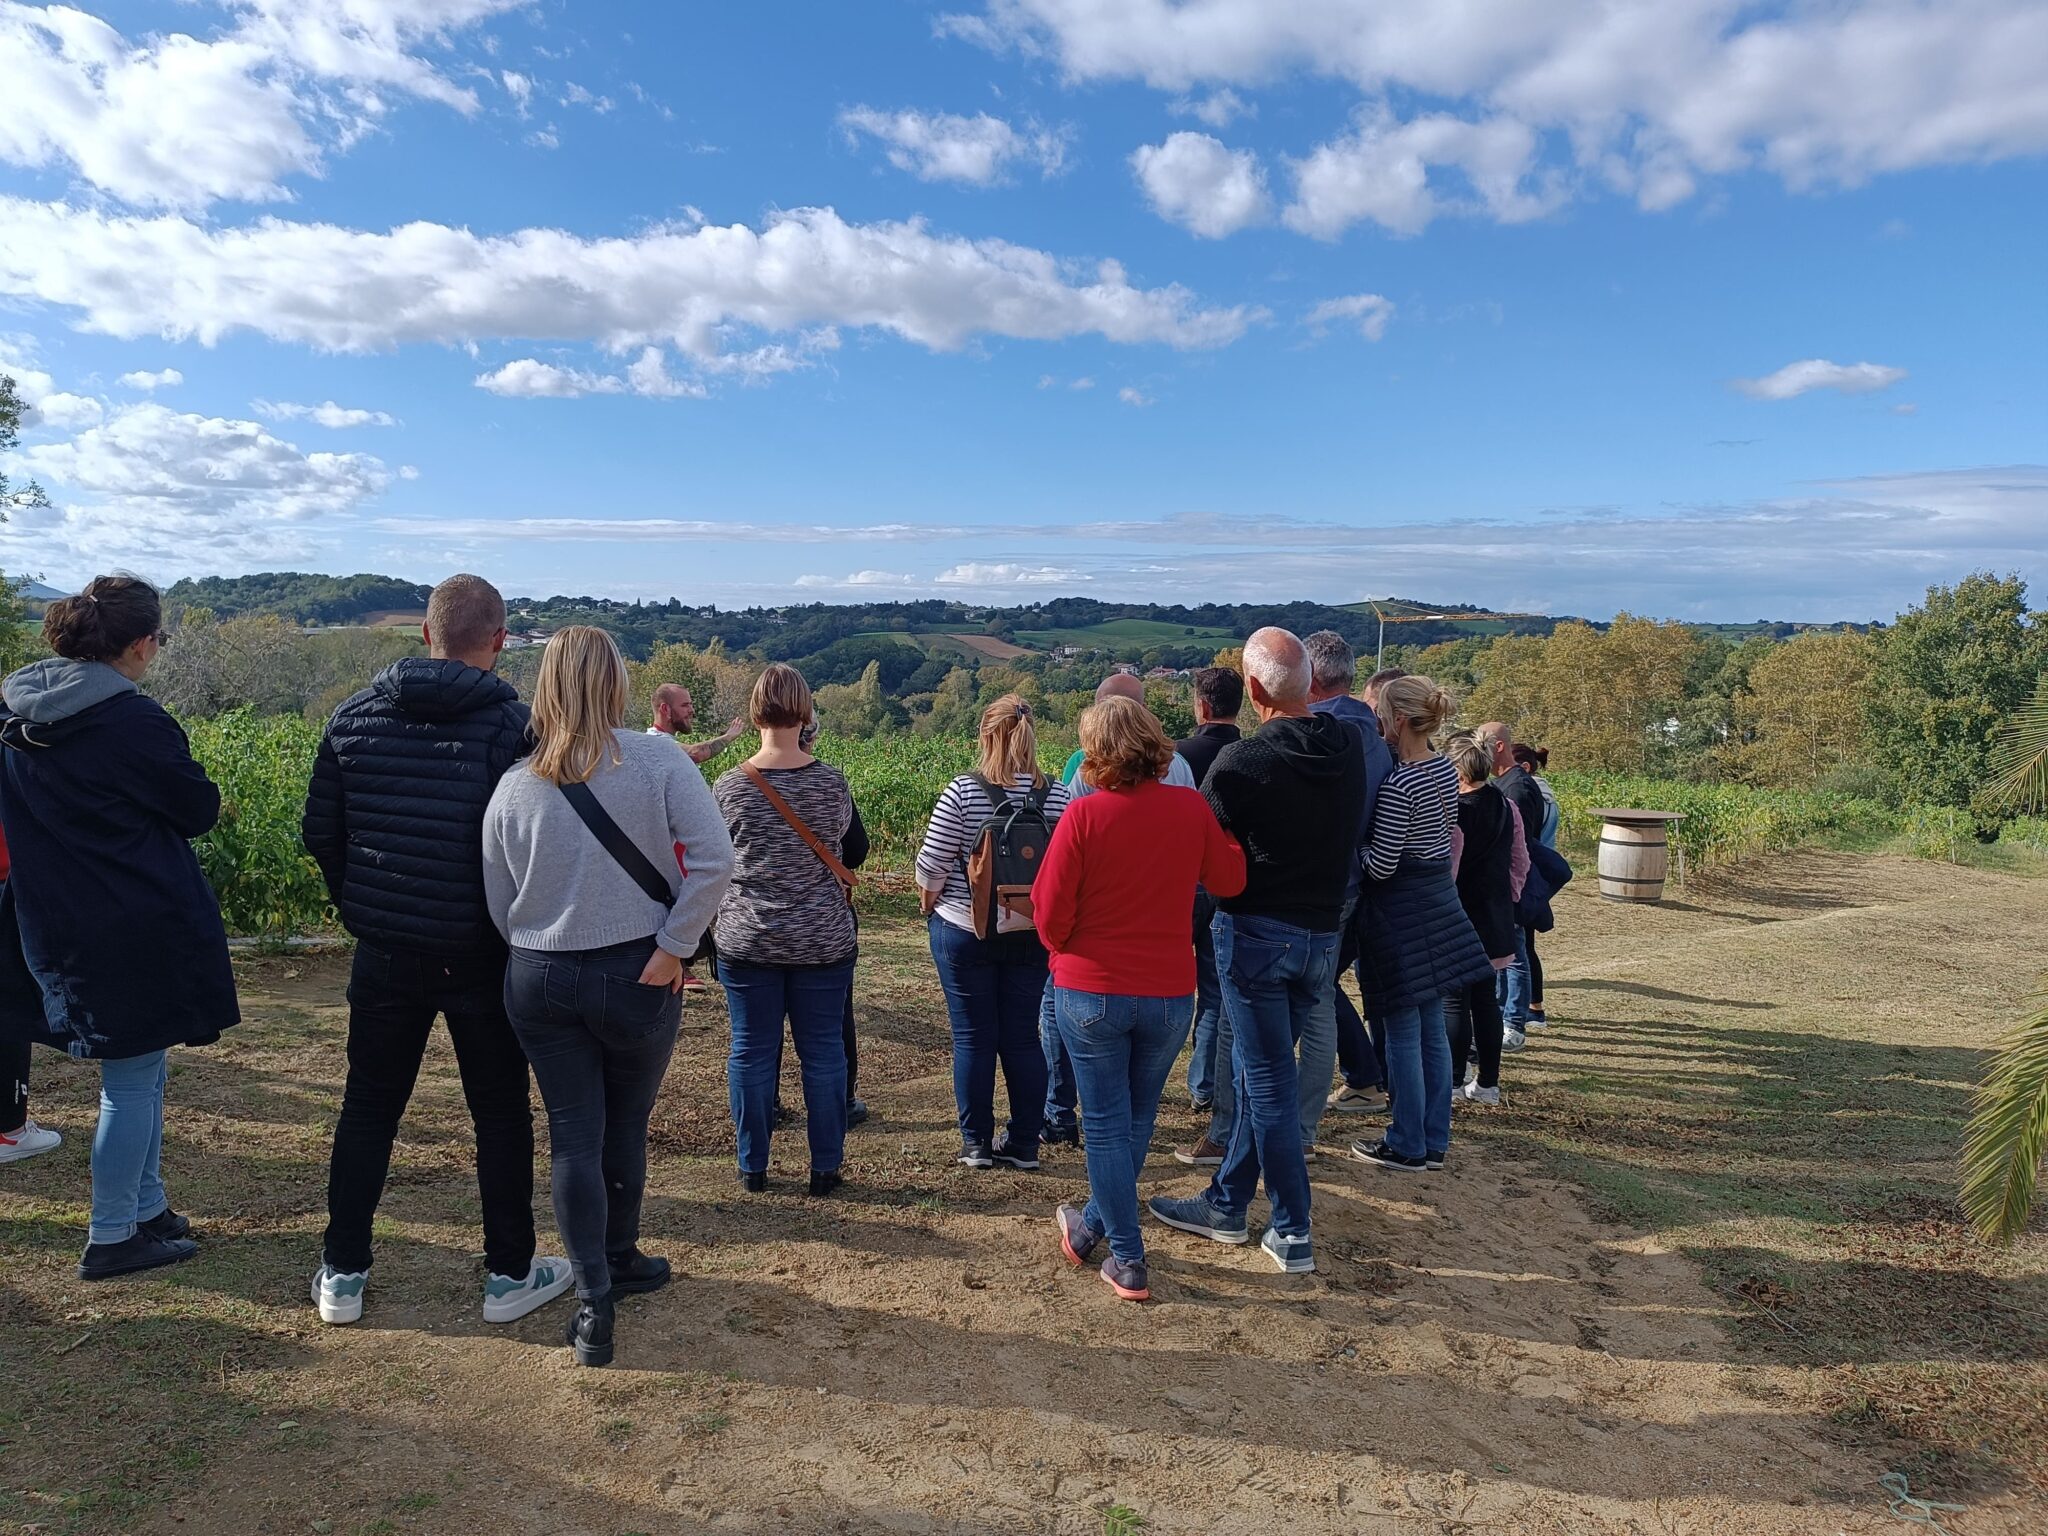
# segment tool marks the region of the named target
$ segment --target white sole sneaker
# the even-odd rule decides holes
[[[330,1271],[324,1266],[314,1274],[311,1285],[311,1298],[324,1324],[341,1325],[354,1323],[362,1317],[363,1297],[368,1275],[342,1275]]]
[[[535,1256],[523,1281],[493,1274],[487,1278],[482,1312],[485,1322],[497,1324],[509,1323],[530,1313],[566,1292],[573,1283],[573,1273],[567,1260],[558,1256]]]
[[[0,1136],[0,1164],[26,1160],[56,1150],[62,1143],[62,1137],[59,1133],[40,1126],[30,1118],[18,1130]]]

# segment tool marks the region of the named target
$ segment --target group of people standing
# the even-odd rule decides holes
[[[1137,1189],[1165,1084],[1191,1032],[1190,1094],[1212,1119],[1183,1161],[1215,1169],[1202,1195],[1149,1202],[1167,1226],[1238,1244],[1262,1179],[1273,1211],[1262,1247],[1284,1271],[1313,1269],[1307,1169],[1324,1111],[1392,1105],[1387,1133],[1351,1150],[1388,1169],[1442,1168],[1453,1096],[1494,1103],[1504,1025],[1540,1022],[1540,968],[1514,911],[1542,792],[1489,780],[1512,741],[1490,727],[1435,751],[1451,701],[1428,680],[1383,673],[1354,699],[1351,653],[1340,637],[1262,629],[1246,643],[1244,669],[1200,672],[1195,735],[1169,742],[1131,676],[1112,676],[1079,721],[1080,748],[1059,778],[1042,771],[1031,706],[1011,694],[983,711],[976,766],[940,794],[915,864],[949,1021],[963,1165],[1033,1170],[1044,1140],[1082,1142],[1092,1198],[1057,1210],[1061,1251],[1078,1265],[1106,1245],[1102,1277],[1127,1299],[1149,1295]],[[801,1069],[812,1196],[840,1189],[847,1127],[866,1114],[854,1091],[855,882],[869,842],[844,775],[811,755],[816,715],[805,679],[783,664],[761,673],[747,711],[760,750],[711,788],[697,768],[741,730],[683,752],[661,736],[689,728],[691,701],[658,693],[654,732],[628,731],[629,672],[609,634],[572,626],[549,641],[529,708],[494,670],[506,638],[505,603],[488,581],[463,574],[434,588],[423,629],[428,655],[397,661],[333,713],[316,756],[301,830],[355,948],[349,982],[347,1069],[329,1166],[328,1219],[311,1298],[326,1322],[360,1318],[392,1147],[436,1018],[445,1017],[476,1138],[488,1322],[517,1319],[575,1287],[568,1341],[583,1364],[611,1360],[618,1298],[665,1285],[670,1265],[639,1248],[648,1128],[694,963],[713,966],[730,1011],[729,1103],[743,1188],[766,1190],[786,1023]],[[112,1278],[189,1259],[198,1239],[170,1205],[159,1170],[170,1046],[211,1042],[239,1018],[220,914],[190,844],[217,819],[221,802],[174,720],[136,687],[167,636],[154,590],[117,575],[48,606],[43,630],[54,654],[0,685],[0,820],[14,857],[0,856],[1,1163],[57,1145],[26,1113],[27,1040],[100,1061],[102,1089],[84,1279]],[[530,1081],[548,1112],[559,1257],[536,1252]],[[1366,1007],[1361,1021],[1336,982],[1355,965]],[[1235,724],[1247,692],[1260,729],[1241,738]],[[998,1067],[1009,1113],[995,1124]]]

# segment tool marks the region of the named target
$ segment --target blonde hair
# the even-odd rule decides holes
[[[1003,695],[986,706],[980,719],[977,773],[998,786],[1008,785],[1023,774],[1030,773],[1035,788],[1046,780],[1037,763],[1035,732],[1029,703],[1015,693]]]
[[[1379,713],[1384,717],[1410,725],[1432,740],[1454,714],[1455,705],[1450,695],[1432,680],[1424,676],[1410,674],[1384,683],[1380,691]]]
[[[802,727],[813,715],[812,691],[796,668],[777,662],[764,670],[753,686],[749,706],[750,721],[758,728]]]
[[[614,732],[624,721],[628,700],[628,670],[616,643],[605,630],[589,626],[567,626],[555,634],[544,650],[532,702],[532,725],[538,744],[529,762],[534,774],[556,784],[588,782],[607,758],[615,765],[623,758]]]
[[[1463,784],[1474,786],[1483,785],[1491,779],[1492,755],[1488,748],[1474,733],[1460,732],[1449,736],[1443,744],[1443,752],[1456,769]]]
[[[1079,718],[1079,738],[1084,757],[1079,773],[1085,782],[1097,790],[1123,788],[1160,779],[1171,765],[1174,750],[1155,718],[1141,705],[1125,697],[1111,697],[1083,710]]]

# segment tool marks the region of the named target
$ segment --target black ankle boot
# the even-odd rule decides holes
[[[615,1311],[612,1293],[582,1300],[568,1327],[567,1341],[572,1347],[578,1364],[587,1367],[603,1367],[613,1360]]]
[[[612,1295],[648,1293],[658,1289],[667,1284],[671,1276],[671,1267],[668,1259],[646,1255],[636,1247],[608,1257]]]
[[[814,1170],[809,1175],[809,1193],[814,1197],[826,1197],[835,1193],[845,1182],[842,1174],[838,1171],[826,1172]]]
[[[766,1191],[768,1186],[768,1176],[766,1171],[743,1171],[739,1175],[739,1180],[743,1188],[752,1193],[761,1193]]]

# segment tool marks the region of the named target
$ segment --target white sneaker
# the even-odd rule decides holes
[[[1520,1029],[1509,1029],[1504,1031],[1502,1047],[1504,1052],[1518,1052],[1524,1049],[1526,1045],[1526,1034]]]
[[[333,1270],[324,1261],[311,1280],[311,1297],[323,1322],[330,1324],[349,1324],[359,1320],[363,1310],[363,1297],[367,1282],[367,1272],[346,1273]]]
[[[16,1131],[0,1134],[0,1164],[23,1160],[54,1150],[63,1143],[59,1133],[40,1126],[32,1119],[27,1119]]]
[[[1493,1106],[1497,1106],[1502,1102],[1499,1087],[1488,1088],[1481,1087],[1475,1082],[1467,1082],[1453,1095],[1454,1103],[1461,1102]]]
[[[535,1256],[525,1277],[517,1278],[490,1273],[487,1277],[484,1293],[483,1318],[489,1323],[509,1323],[529,1313],[564,1293],[573,1283],[573,1273],[567,1260],[557,1256]]]

